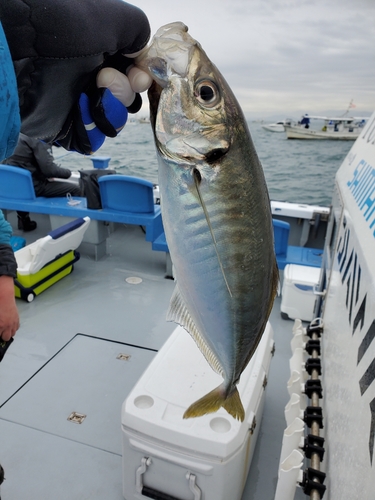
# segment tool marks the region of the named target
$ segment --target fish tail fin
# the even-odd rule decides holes
[[[235,418],[243,422],[245,417],[245,411],[241,401],[239,393],[236,387],[234,391],[224,402],[223,406],[226,411]]]
[[[235,388],[233,392],[228,396],[224,390],[224,386],[222,385],[213,390],[191,405],[189,407],[185,412],[183,416],[184,419],[202,416],[209,413],[214,413],[222,407],[224,407],[226,411],[236,419],[243,421],[245,417],[245,411],[242,404],[238,390]]]

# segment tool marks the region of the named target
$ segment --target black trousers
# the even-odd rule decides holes
[[[73,196],[83,196],[82,187],[78,184],[69,182],[59,181],[45,181],[44,183],[40,183],[34,186],[36,196],[53,197],[65,197],[69,193]]]
[[[69,192],[73,196],[83,196],[83,191],[80,185],[73,183],[61,181],[46,181],[35,186],[34,187],[36,196],[53,197],[65,197]],[[18,216],[23,219],[29,216],[28,212],[17,211]]]

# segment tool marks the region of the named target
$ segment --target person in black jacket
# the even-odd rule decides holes
[[[143,104],[140,94],[151,85],[152,79],[139,88],[138,79],[133,80],[130,76],[133,70],[134,56],[145,48],[150,36],[150,27],[147,17],[139,8],[121,0],[0,0],[0,18],[13,63],[17,82],[21,124],[21,131],[30,137],[38,138],[50,144],[56,143],[68,150],[90,155],[99,149],[106,137],[115,137],[123,129],[129,113],[137,113]],[[114,77],[99,79],[107,69]]]
[[[121,0],[87,0],[81,2],[67,0],[0,0],[0,161],[13,154],[22,121],[22,131],[34,138],[85,154],[91,154],[99,149],[106,137],[115,137],[125,125],[128,113],[135,113],[141,108],[142,100],[139,93],[146,91],[148,86],[130,83],[118,91],[117,79],[124,79],[134,61],[133,56],[146,47],[150,34],[150,27],[146,16],[140,9]],[[0,353],[12,339],[19,327],[19,316],[15,301],[13,280],[16,276],[17,263],[10,242],[11,228],[0,209]],[[109,69],[116,71],[117,77],[106,83],[97,84],[97,76]],[[4,471],[0,464],[0,485],[4,478]],[[47,190],[58,187],[43,184]]]
[[[36,196],[53,197],[65,196],[69,193],[73,196],[84,196],[80,186],[71,182],[55,181],[50,180],[54,178],[68,179],[71,175],[71,171],[56,164],[49,145],[37,139],[30,138],[24,134],[20,133],[18,143],[12,156],[2,162],[5,164],[23,168],[31,172]],[[18,229],[29,231],[36,229],[36,222],[31,220],[28,212],[22,212],[18,211]]]
[[[144,49],[150,37],[150,27],[146,16],[140,9],[121,0],[86,0],[82,2],[69,0],[0,0],[0,161],[13,154],[22,121],[22,131],[32,138],[41,139],[50,144],[56,143],[68,150],[89,154],[98,150],[106,137],[115,137],[125,125],[128,113],[136,113],[143,104],[139,93],[147,90],[147,84],[137,85],[128,80],[129,85],[119,89],[115,79],[107,84],[97,84],[97,76],[109,69],[115,70],[123,80],[134,62],[134,55]],[[11,228],[0,209],[0,346],[14,336],[19,326],[19,317],[15,303],[13,279],[16,275],[17,264],[10,244]],[[0,484],[3,479],[0,467]]]

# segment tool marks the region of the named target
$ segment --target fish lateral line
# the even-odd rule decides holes
[[[195,186],[199,200],[203,210],[205,217],[214,245],[215,250],[223,277],[228,291],[231,298],[234,298],[230,288],[219,253],[216,240],[210,220],[207,208],[201,194],[200,190],[200,186],[202,178],[200,171],[195,167],[192,172]]]

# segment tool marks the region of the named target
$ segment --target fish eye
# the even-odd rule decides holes
[[[216,84],[209,80],[205,80],[197,83],[195,89],[195,96],[199,103],[206,107],[214,107],[220,100],[220,94]]]

